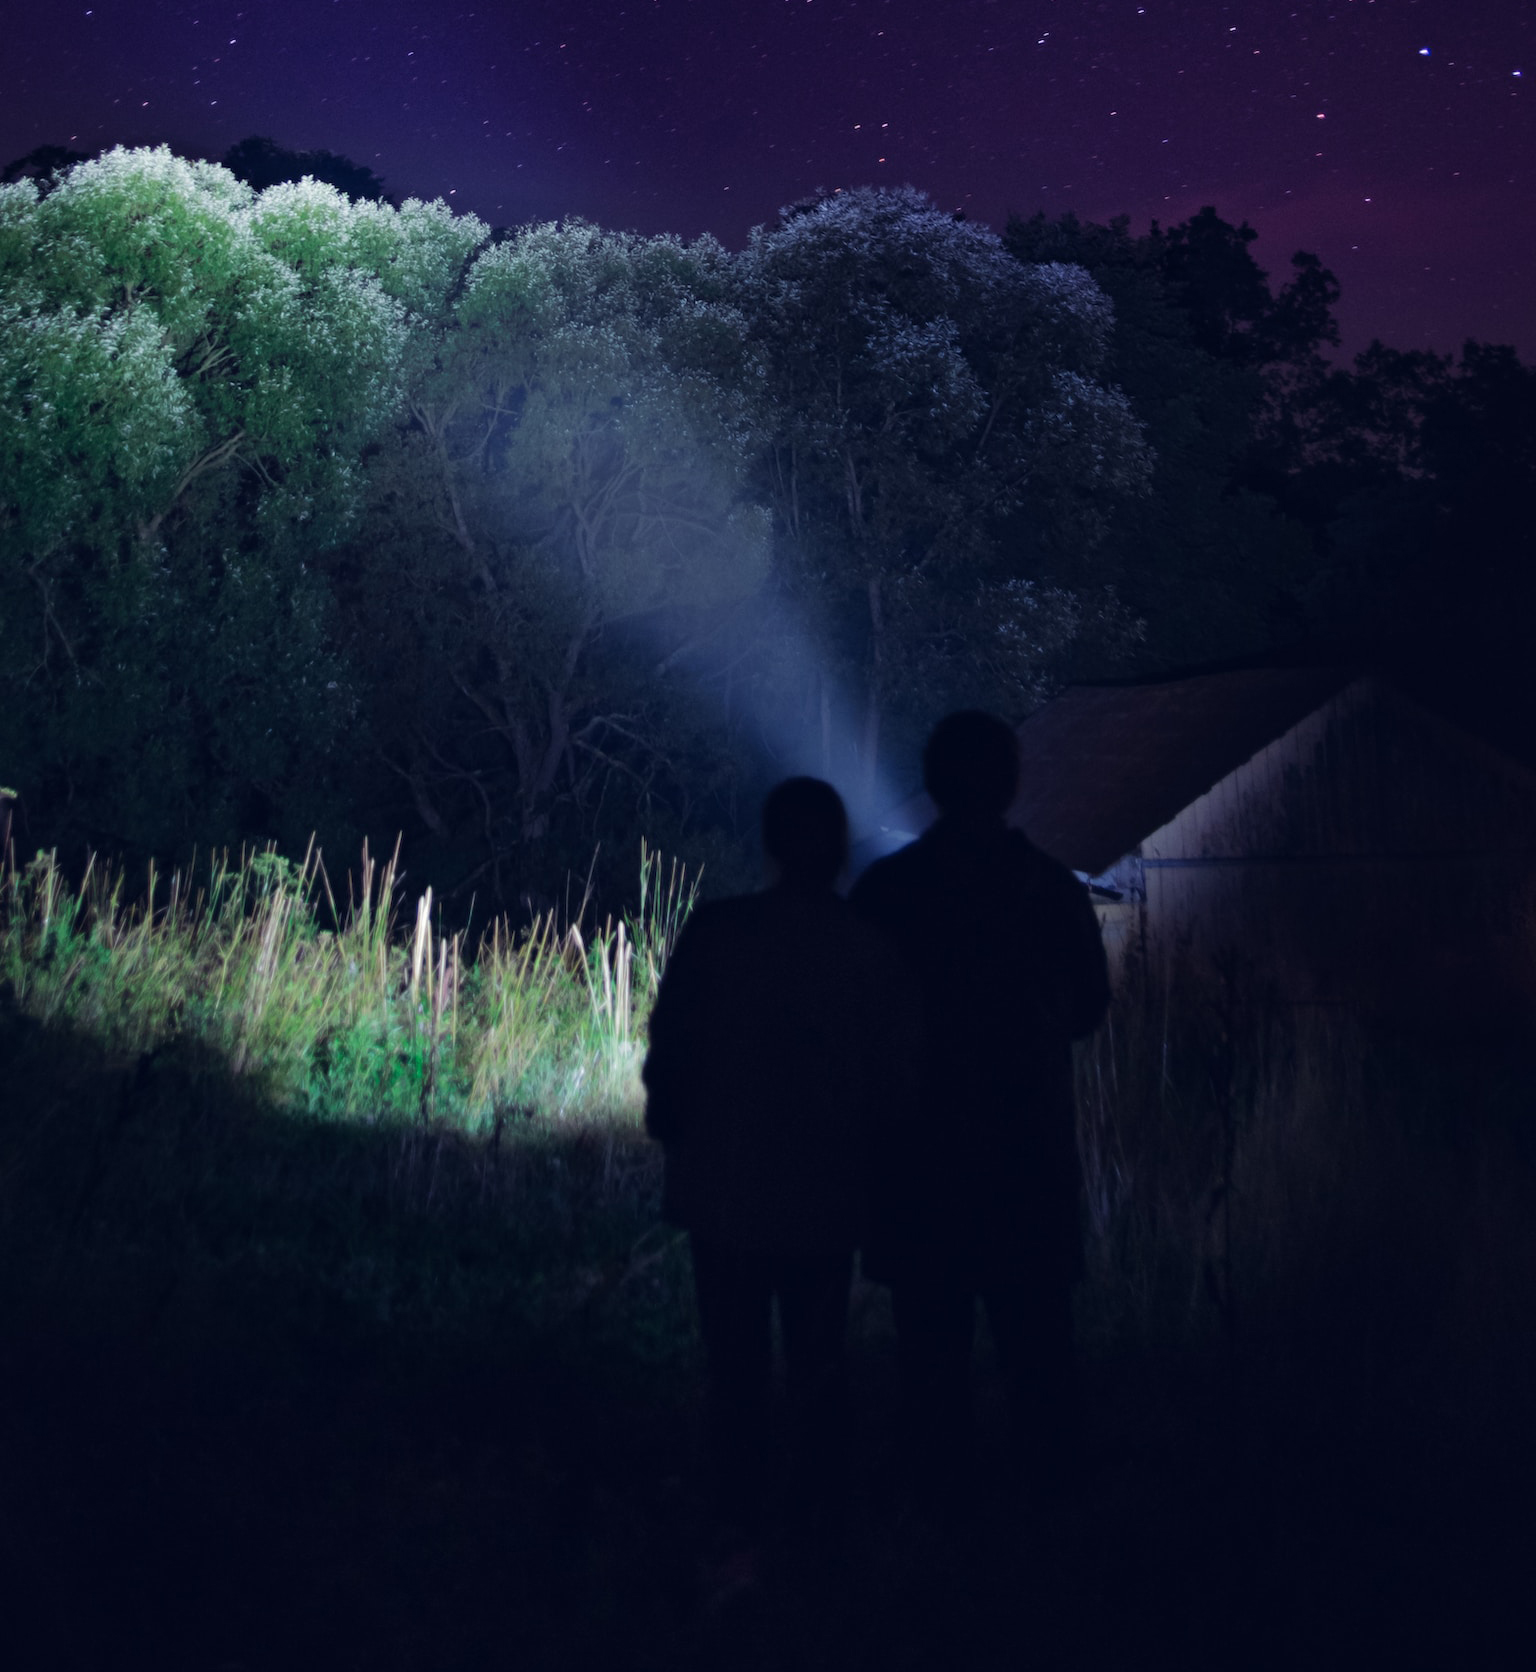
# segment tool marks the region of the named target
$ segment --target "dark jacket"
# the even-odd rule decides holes
[[[650,1024],[650,1047],[644,1068],[647,1129],[665,1148],[664,1212],[675,1224],[749,1253],[813,1254],[854,1248],[864,1225],[871,1154],[884,1124],[899,1121],[902,1102],[915,1094],[919,1026],[917,989],[885,940],[830,891],[813,895],[780,887],[700,906],[691,915],[667,965]]]
[[[1092,1032],[1106,1012],[1110,994],[1100,932],[1086,890],[1070,871],[1001,823],[942,818],[915,843],[868,868],[850,896],[855,911],[895,939],[921,983],[927,1046],[921,1086],[921,1116],[881,1181],[877,1232],[866,1247],[865,1270],[896,1279],[915,1262],[979,1282],[988,1272],[1016,1278],[1074,1271],[1080,1258],[1078,1207],[1080,1183],[1072,1086],[1071,1042]]]

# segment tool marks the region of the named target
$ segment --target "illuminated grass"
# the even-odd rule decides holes
[[[16,1011],[50,1028],[68,1029],[127,1059],[183,1043],[204,1049],[266,1101],[281,1109],[351,1121],[414,1120],[478,1133],[512,1113],[555,1119],[638,1108],[639,1040],[667,955],[692,902],[695,884],[642,847],[640,908],[632,918],[581,930],[580,918],[562,926],[553,912],[520,929],[499,918],[470,947],[463,933],[444,933],[429,890],[403,911],[396,860],[379,863],[364,850],[360,875],[339,903],[316,849],[296,864],[270,851],[214,860],[203,877],[149,872],[143,897],[130,901],[123,876],[92,860],[79,887],[70,887],[52,853],[0,873],[0,988]]]
[[[473,1335],[498,1315],[618,1341],[662,1359],[692,1350],[686,1261],[676,1232],[659,1224],[660,1157],[638,1126],[640,1040],[661,972],[694,893],[680,871],[643,851],[638,909],[621,923],[493,922],[474,944],[442,931],[430,895],[403,901],[395,864],[370,861],[337,900],[315,853],[296,865],[266,853],[212,866],[198,879],[149,877],[139,900],[99,865],[71,888],[50,856],[0,874],[0,1234],[16,1295],[51,1318],[66,1288],[82,1297],[139,1284],[119,1312],[154,1311],[161,1288],[273,1294],[263,1314],[305,1320],[322,1301],[355,1322],[413,1317]],[[1363,1018],[1277,1007],[1256,984],[1131,969],[1106,1027],[1079,1051],[1079,1109],[1088,1187],[1087,1279],[1078,1294],[1080,1341],[1089,1359],[1225,1345],[1275,1362],[1306,1363],[1322,1335],[1329,1364],[1353,1367],[1363,1388],[1386,1363],[1403,1389],[1430,1385],[1441,1335],[1421,1325],[1429,1313],[1469,1340],[1530,1339],[1527,1296],[1536,1292],[1536,1139],[1529,1117],[1536,1071],[1527,1050],[1376,1034]],[[1490,1371],[1479,1386],[1524,1385]]]

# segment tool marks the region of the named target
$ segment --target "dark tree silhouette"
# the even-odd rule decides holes
[[[89,155],[56,145],[42,145],[23,156],[13,160],[0,171],[0,183],[10,184],[25,179],[37,181],[44,192],[51,189],[58,175],[78,163],[89,160]]]
[[[1536,606],[1536,572],[1529,560],[1529,508],[1536,491],[1536,369],[1523,364],[1512,347],[1468,342],[1458,358],[1373,344],[1349,368],[1333,371],[1302,420],[1306,446],[1289,494],[1313,525],[1319,554],[1319,585],[1313,606],[1318,632],[1350,654],[1382,663],[1451,713],[1526,761],[1536,761],[1536,699],[1529,677],[1528,623]]]
[[[1272,650],[1294,638],[1300,628],[1294,592],[1309,563],[1309,532],[1279,516],[1275,498],[1250,482],[1253,458],[1269,408],[1273,373],[1255,362],[1254,323],[1272,319],[1278,303],[1247,250],[1248,230],[1230,227],[1211,211],[1182,227],[1133,236],[1127,216],[1099,225],[1074,216],[1012,218],[1003,243],[1022,262],[1069,262],[1086,268],[1114,304],[1114,327],[1106,378],[1124,391],[1145,428],[1154,459],[1150,495],[1122,508],[1096,561],[1146,629],[1136,666],[1159,670]],[[1123,671],[1086,637],[1067,676],[1092,679]]]
[[[1292,257],[1293,277],[1277,292],[1272,292],[1266,275],[1248,249],[1259,234],[1245,222],[1233,227],[1208,206],[1187,221],[1164,230],[1154,223],[1148,240],[1171,294],[1190,322],[1197,344],[1213,355],[1247,365],[1305,364],[1324,346],[1335,346],[1339,340],[1331,310],[1339,295],[1338,281],[1314,254],[1298,252]]]
[[[381,178],[370,169],[343,155],[324,149],[298,151],[279,146],[271,137],[252,135],[234,144],[221,159],[222,165],[256,190],[309,177],[330,185],[353,199],[392,202]]]

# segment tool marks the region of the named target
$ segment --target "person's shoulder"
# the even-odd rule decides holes
[[[1037,877],[1047,878],[1057,885],[1067,885],[1079,891],[1084,886],[1074,871],[1039,847],[1023,831],[1010,827],[1007,833],[1008,850],[1013,864],[1031,870]]]
[[[906,886],[926,869],[926,855],[923,842],[920,837],[892,853],[875,860],[862,871],[850,892],[849,899],[857,906],[861,898],[875,897]]]
[[[678,947],[686,946],[690,953],[737,937],[762,916],[761,895],[745,894],[698,902],[692,907],[680,933]]]
[[[1027,877],[1031,894],[1038,900],[1050,902],[1053,907],[1065,913],[1075,913],[1091,906],[1088,886],[1075,871],[1038,847],[1021,832],[1010,829],[1010,849],[1020,874]]]
[[[850,902],[829,888],[825,892],[801,893],[787,889],[769,889],[763,895],[763,921],[800,941],[808,937],[813,944],[863,942],[869,935],[868,926]]]
[[[700,902],[693,907],[688,920],[701,922],[708,926],[726,925],[761,917],[767,908],[769,891],[761,890],[753,892],[721,897]]]
[[[750,936],[798,940],[806,935],[846,932],[858,921],[848,903],[831,891],[808,894],[786,887],[769,887],[756,892],[718,899],[696,907],[689,923],[698,922],[700,938],[712,941]]]

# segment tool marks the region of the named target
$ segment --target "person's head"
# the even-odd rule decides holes
[[[764,853],[781,880],[793,887],[812,890],[831,889],[848,858],[848,830],[846,812],[839,794],[829,783],[801,775],[782,781],[769,792],[762,809],[762,838]]]
[[[923,787],[942,813],[967,817],[999,817],[1007,811],[1017,791],[1019,774],[1018,746],[1015,732],[1005,721],[989,713],[971,710],[953,713],[940,720],[929,737],[923,753]]]

